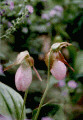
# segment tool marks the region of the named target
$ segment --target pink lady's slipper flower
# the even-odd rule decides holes
[[[67,65],[74,71],[72,67],[68,64],[64,57],[61,53],[60,51],[62,47],[65,47],[70,45],[72,45],[67,42],[63,42],[61,43],[56,43],[51,46],[51,56],[50,53],[50,52],[46,55],[45,62],[48,67],[48,60],[50,54],[50,70],[50,71],[54,77],[58,80],[63,80],[66,76],[67,69],[66,65]]]
[[[13,66],[18,65],[20,64],[19,68],[18,68],[16,73],[15,76],[15,83],[17,90],[25,92],[23,91],[27,91],[26,90],[30,85],[32,81],[32,72],[31,68],[32,66],[37,75],[41,82],[42,80],[39,74],[34,66],[34,59],[31,57],[30,56],[28,52],[29,51],[22,51],[24,52],[20,52],[20,55],[19,53],[14,63],[11,65],[5,68],[4,71],[9,69]]]

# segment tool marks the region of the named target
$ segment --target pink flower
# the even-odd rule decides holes
[[[10,3],[10,8],[9,6],[10,10],[12,10],[14,9],[14,2],[12,1],[10,1],[9,5]]]
[[[42,117],[42,119],[40,120],[55,120],[49,117]]]
[[[64,80],[60,80],[58,84],[60,88],[61,87],[64,87],[65,85],[65,81]]]
[[[49,20],[50,19],[48,14],[44,14],[46,13],[42,14],[41,18],[42,16],[42,19]]]
[[[61,12],[63,12],[63,7],[59,5],[56,5],[54,8],[54,10]]]
[[[49,14],[50,17],[54,17],[57,13],[55,10],[51,10]]]
[[[17,57],[14,63],[4,69],[4,71],[8,70],[9,69],[13,66],[21,64],[20,65],[20,66],[17,70],[15,77],[15,83],[17,90],[25,92],[23,91],[26,91],[27,87],[28,89],[32,81],[32,72],[31,67],[33,67],[33,69],[37,75],[37,76],[41,82],[42,80],[39,74],[34,66],[34,59],[31,57],[30,56],[28,51],[22,51],[24,52],[20,52]]]
[[[29,12],[29,13],[33,13],[33,7],[31,5],[27,5],[26,7]]]
[[[78,85],[74,80],[72,80],[68,82],[68,86],[71,88],[75,89]]]
[[[32,81],[32,73],[31,68],[29,65],[28,67],[24,64],[20,65],[20,66],[17,70],[16,74],[15,75],[15,83],[17,90],[25,92],[23,91],[27,91],[26,90],[30,85]]]
[[[45,59],[45,62],[48,67],[48,59],[50,54],[50,71],[54,77],[58,80],[63,80],[66,76],[67,69],[66,65],[68,65],[73,71],[73,69],[67,62],[64,57],[61,53],[60,51],[62,47],[67,47],[65,46],[72,45],[66,42],[61,42],[63,43],[56,43],[51,46],[51,56],[49,51],[49,53],[48,53]]]
[[[58,60],[56,60],[53,64],[53,65],[50,71],[51,71],[52,75],[58,80],[63,80],[65,78],[67,69],[64,63]]]
[[[23,33],[27,34],[28,30],[28,28],[27,27],[23,27],[22,30]]]

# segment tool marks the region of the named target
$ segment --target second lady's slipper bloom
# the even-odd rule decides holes
[[[11,65],[5,68],[4,71],[9,69],[13,66],[18,65],[20,64],[19,68],[17,70],[15,77],[15,83],[17,90],[25,92],[23,91],[26,91],[27,87],[28,89],[32,81],[32,72],[31,67],[33,67],[33,69],[36,73],[38,77],[40,80],[41,82],[42,80],[39,74],[34,66],[34,61],[32,57],[31,58],[28,51],[24,51],[19,54],[18,55],[14,63]]]
[[[48,60],[50,55],[50,71],[54,77],[58,80],[63,80],[66,76],[67,69],[66,65],[68,65],[73,71],[73,69],[67,62],[64,57],[61,53],[60,51],[62,47],[67,47],[65,46],[72,45],[66,42],[61,42],[63,43],[56,43],[51,46],[51,53],[49,52],[46,56],[45,60],[47,67],[48,65]]]
[[[51,71],[52,75],[58,80],[63,80],[65,78],[67,69],[64,63],[58,60],[56,60],[53,64],[53,65],[50,71]]]

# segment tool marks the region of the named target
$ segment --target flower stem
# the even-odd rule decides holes
[[[51,50],[50,53],[48,60],[48,76],[47,80],[48,80],[46,88],[44,93],[41,99],[37,112],[34,120],[37,120],[41,109],[43,103],[48,91],[49,87],[49,83],[50,79],[49,80],[50,76],[50,62]]]
[[[28,91],[28,89],[25,91],[24,100],[21,113],[20,120],[23,120],[23,115],[24,107],[26,102]]]

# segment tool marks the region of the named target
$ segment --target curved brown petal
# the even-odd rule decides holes
[[[40,81],[42,81],[42,79],[39,74],[35,67],[33,65],[33,69],[35,72]]]
[[[5,71],[12,68],[15,64],[16,63],[14,63],[10,65],[5,68],[4,67],[4,71]]]
[[[5,68],[4,67],[4,71],[5,71],[11,68],[16,65],[23,63],[21,62],[26,58],[24,57],[29,57],[29,52],[28,51],[24,51],[22,52],[21,52],[18,54],[16,59],[13,64],[10,65]]]
[[[70,68],[74,73],[74,70],[65,59],[63,55],[62,55],[60,51],[59,52],[59,56],[60,56],[59,60],[61,61],[69,67],[70,67]]]

